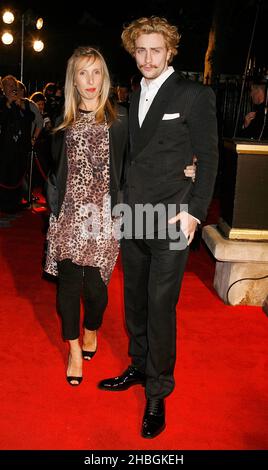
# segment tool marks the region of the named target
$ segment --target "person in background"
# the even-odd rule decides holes
[[[46,98],[42,92],[35,92],[30,96],[30,100],[34,102],[38,108],[41,115],[43,119],[43,126],[41,131],[35,143],[35,150],[37,158],[37,169],[35,166],[34,176],[33,180],[35,186],[40,186],[44,188],[46,178],[49,172],[52,167],[51,146],[51,136],[52,124],[50,119],[48,115],[45,110],[45,106]]]
[[[252,110],[245,116],[240,136],[249,139],[259,140],[268,138],[267,117],[267,96],[266,83],[262,81],[254,81],[251,86],[250,92],[250,96],[252,104]]]
[[[63,339],[69,342],[70,350],[67,371],[67,380],[70,385],[77,386],[82,382],[82,359],[89,360],[93,358],[97,348],[97,331],[101,326],[107,302],[107,286],[117,259],[119,248],[119,238],[116,234],[120,227],[120,216],[111,218],[111,209],[117,204],[123,163],[128,145],[128,122],[126,109],[110,101],[110,78],[106,63],[101,53],[92,47],[78,47],[68,61],[65,84],[65,100],[64,115],[57,124],[52,141],[52,155],[55,162],[55,173],[46,196],[51,209],[45,272],[58,276],[57,305],[62,319]],[[80,344],[80,303],[81,293],[84,301],[84,310],[83,335]]]
[[[142,78],[142,74],[138,73],[137,73],[133,75],[132,76],[130,81],[131,85],[131,91],[133,92],[139,89],[140,85],[140,82]]]
[[[46,99],[45,106],[45,111],[48,115],[51,121],[53,126],[54,126],[54,116],[55,112],[54,111],[55,105],[55,101],[54,97],[55,93],[56,85],[54,82],[48,82],[45,86],[43,90],[43,95],[44,95]]]
[[[63,111],[64,101],[64,91],[62,86],[57,84],[56,83],[55,90],[54,98],[55,102],[55,119],[60,115],[61,115]]]
[[[116,91],[117,103],[121,105],[126,107],[128,110],[129,104],[129,89],[126,83],[122,82],[120,82],[116,87]]]
[[[20,81],[18,81],[18,86],[17,103],[20,107],[22,112],[26,114],[30,111],[34,117],[33,118],[31,128],[31,143],[32,149],[28,156],[27,172],[27,176],[24,181],[24,197],[26,206],[28,206],[34,201],[40,199],[32,193],[32,189],[37,186],[42,182],[41,176],[38,170],[34,164],[34,152],[36,152],[36,144],[40,134],[43,128],[43,118],[36,104],[32,100],[27,98],[27,90],[25,85]],[[31,191],[31,196],[29,193]]]
[[[43,90],[43,93],[46,99],[45,107],[45,111],[48,115],[51,121],[53,126],[54,126],[57,119],[62,113],[63,106],[64,100],[62,88],[53,82],[48,82],[45,86]]]
[[[17,81],[18,85],[17,102],[22,110],[28,110],[28,109],[34,114],[34,118],[32,122],[31,138],[32,146],[34,146],[37,139],[43,127],[43,118],[39,109],[35,103],[30,99],[27,98],[27,90],[25,85],[20,81]]]
[[[43,118],[43,129],[45,129],[48,131],[52,129],[52,124],[48,114],[45,110],[45,107],[46,99],[43,93],[39,91],[35,92],[30,96],[30,100],[34,102],[37,106]]]
[[[146,205],[165,210],[160,229],[156,219],[146,218],[145,226],[138,225],[137,216],[133,222],[134,230],[121,240],[124,282],[125,317],[130,338],[129,349],[131,364],[121,375],[100,381],[99,388],[106,391],[123,391],[136,384],[145,385],[146,404],[142,422],[141,436],[145,438],[154,438],[165,429],[165,399],[173,390],[175,385],[174,372],[176,353],[176,307],[189,250],[198,223],[205,218],[212,195],[217,171],[218,147],[215,96],[211,88],[191,81],[181,79],[170,64],[177,51],[180,36],[177,29],[164,18],[154,17],[148,18],[144,17],[134,21],[124,29],[122,36],[123,45],[136,61],[137,66],[143,77],[139,89],[132,94],[129,112],[130,149],[127,161],[124,191],[125,201],[131,208],[133,213]],[[194,183],[184,176],[185,164],[192,164],[193,156],[197,158],[198,164]],[[180,232],[175,231],[175,242],[170,228],[177,223]],[[173,209],[173,216],[169,216],[169,208]]]
[[[27,170],[29,155],[33,144],[32,135],[32,128],[35,115],[32,111],[28,100],[22,99],[18,81],[13,75],[7,75],[2,80],[3,95],[0,105],[0,203],[0,207],[3,211],[10,212],[16,212],[22,208],[22,202],[23,186]]]

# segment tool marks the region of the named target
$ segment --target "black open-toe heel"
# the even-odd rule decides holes
[[[83,377],[71,376],[66,376],[66,378],[68,382],[71,386],[76,386],[80,385],[83,379]],[[75,381],[78,383],[73,383],[71,382]]]
[[[96,353],[97,349],[94,351],[88,351],[82,350],[82,353],[83,359],[88,361],[92,359]]]
[[[76,386],[80,385],[83,379],[83,376],[70,376],[66,375],[66,379],[71,386]],[[68,363],[68,367],[69,367],[70,359],[70,355],[69,353]],[[77,383],[72,383],[74,381]]]

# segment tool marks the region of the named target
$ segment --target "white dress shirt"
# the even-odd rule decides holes
[[[141,91],[139,105],[139,123],[141,127],[147,113],[159,89],[169,76],[174,72],[174,68],[170,65],[160,76],[153,80],[150,80],[148,84],[143,76],[141,83]]]

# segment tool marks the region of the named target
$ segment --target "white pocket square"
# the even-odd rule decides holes
[[[170,120],[175,119],[180,117],[180,113],[173,113],[171,114],[164,114],[162,120]]]

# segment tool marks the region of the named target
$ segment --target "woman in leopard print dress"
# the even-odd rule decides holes
[[[111,209],[116,204],[124,158],[127,146],[128,127],[126,110],[112,103],[109,98],[110,82],[108,70],[104,59],[100,52],[90,47],[78,47],[68,61],[65,85],[65,108],[63,121],[56,126],[53,141],[53,155],[56,166],[53,183],[56,197],[48,198],[51,209],[51,213],[48,234],[48,247],[45,271],[58,277],[57,305],[62,319],[63,339],[69,341],[70,351],[67,372],[67,382],[72,385],[79,385],[82,380],[82,359],[92,359],[97,347],[97,338],[96,333],[102,322],[103,314],[107,304],[107,286],[119,252],[118,230],[120,230],[120,218],[111,216]],[[80,344],[80,303],[81,293],[84,300],[84,324],[82,346]]]

